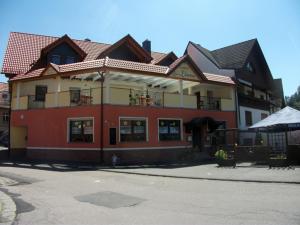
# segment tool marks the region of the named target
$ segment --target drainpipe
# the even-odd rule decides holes
[[[11,145],[10,141],[11,135],[11,115],[12,99],[12,84],[9,80],[8,82],[9,90],[9,114],[8,129],[8,159],[10,159],[11,155]]]
[[[100,129],[100,159],[101,165],[104,161],[103,146],[104,145],[103,140],[104,123],[104,109],[103,105],[104,101],[103,90],[104,76],[104,72],[102,71],[100,72],[99,70],[98,74],[99,74],[101,78],[100,77],[101,87],[101,94],[100,117],[100,124],[101,122]]]
[[[240,118],[240,112],[239,108],[238,99],[237,87],[235,85],[234,89],[235,95],[235,99],[236,113],[236,121],[237,127],[239,130]]]

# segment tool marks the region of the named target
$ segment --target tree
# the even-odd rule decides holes
[[[297,90],[294,94],[289,97],[286,97],[286,101],[287,105],[296,109],[300,110],[300,86],[298,86]]]

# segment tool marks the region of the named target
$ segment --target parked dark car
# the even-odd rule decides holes
[[[1,134],[0,139],[0,146],[8,147],[9,142],[9,138],[8,131],[5,131]]]

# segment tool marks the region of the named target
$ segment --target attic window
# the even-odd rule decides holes
[[[248,72],[253,73],[255,72],[253,65],[251,62],[249,62],[246,64],[246,68]]]
[[[61,61],[61,59],[60,55],[51,55],[51,57],[50,62],[55,64],[59,65]]]
[[[67,56],[66,59],[66,64],[76,63],[75,62],[75,57]]]

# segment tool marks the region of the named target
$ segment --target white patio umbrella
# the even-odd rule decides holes
[[[274,113],[262,120],[256,123],[249,128],[266,128],[271,126],[280,125],[290,125],[294,124],[296,125],[300,125],[300,111],[295,109],[288,106]]]

